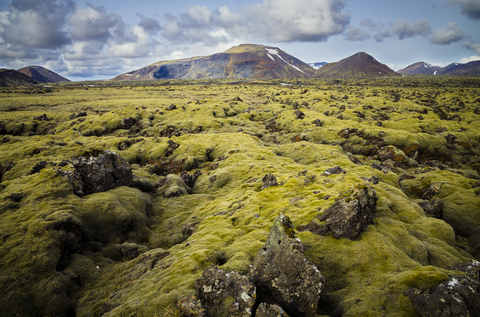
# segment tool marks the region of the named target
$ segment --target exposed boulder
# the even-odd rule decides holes
[[[326,221],[319,229],[319,234],[326,235],[331,232],[336,239],[343,237],[353,240],[371,224],[376,211],[376,203],[378,199],[376,194],[376,190],[369,185],[361,184],[355,187],[341,198],[338,198],[334,204],[325,211],[323,215],[319,217],[319,221]]]
[[[176,304],[177,309],[184,315],[188,317],[206,317],[206,312],[197,296],[193,295],[192,296],[186,297],[179,300]]]
[[[293,225],[288,217],[280,215],[276,219],[268,236],[268,240],[258,252],[250,269],[250,273],[257,287],[258,298],[260,302],[274,303],[280,306],[289,314],[296,316],[316,316],[317,305],[325,280],[323,276],[313,263],[308,260],[304,254],[305,248],[300,239],[294,237],[293,232]]]
[[[57,171],[68,180],[73,185],[74,193],[78,196],[82,196],[98,192],[106,191],[114,188],[118,186],[131,186],[133,183],[132,169],[126,160],[117,154],[108,150],[95,153],[87,153],[88,156],[79,156],[72,159],[74,171],[61,169]]]
[[[275,304],[271,304],[261,303],[256,311],[255,317],[260,317],[289,317],[288,316],[284,310],[279,306]]]
[[[457,316],[480,316],[480,274],[480,262],[473,260],[447,269],[463,271],[468,274],[462,277],[458,276],[451,277],[437,286],[432,290],[423,290],[416,288],[411,288],[406,291],[405,295],[410,297],[417,312],[423,317],[438,316],[442,317]]]
[[[13,168],[14,165],[13,162],[9,161],[5,161],[0,163],[0,181],[5,173]]]
[[[422,208],[425,211],[429,214],[436,218],[441,218],[444,204],[443,201],[439,198],[435,198],[430,202],[427,200],[423,200],[418,203]]]
[[[243,316],[248,317],[252,316],[252,309],[255,303],[256,293],[256,288],[251,279],[241,275],[236,272],[231,272],[227,273],[211,264],[203,272],[201,278],[196,281],[195,287],[202,304],[206,311],[206,316]]]
[[[127,117],[123,119],[121,124],[123,129],[129,129],[133,126],[134,126],[137,121],[138,120],[132,117]]]
[[[278,186],[278,183],[276,177],[272,174],[266,174],[262,180],[263,184],[261,188],[261,190],[265,189],[269,187],[276,186]]]
[[[180,146],[179,144],[171,140],[168,140],[168,146],[166,150],[165,151],[165,156],[167,157],[171,155],[175,150],[176,149]]]
[[[324,171],[323,175],[328,176],[332,174],[341,174],[341,173],[345,174],[346,173],[340,166],[336,166],[332,168],[330,168]]]
[[[422,195],[421,198],[423,199],[430,200],[432,199],[434,195],[438,194],[443,184],[444,183],[438,182],[437,183],[433,183],[431,184],[422,191]]]

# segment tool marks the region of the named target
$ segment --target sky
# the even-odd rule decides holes
[[[419,61],[441,66],[456,62],[464,63],[480,59],[480,0],[242,0],[228,1],[206,0],[167,1],[161,0],[0,0],[0,68],[18,69],[30,65],[43,66],[71,80],[77,81],[110,79],[120,74],[160,61],[208,55],[224,51],[233,46],[246,43],[267,45],[277,47],[305,62],[335,62],[358,52],[366,52],[396,71]]]

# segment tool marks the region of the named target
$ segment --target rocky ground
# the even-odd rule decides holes
[[[0,316],[434,316],[480,315],[480,120],[480,79],[407,77],[377,80],[307,80],[283,83],[279,81],[227,83],[167,82],[123,83],[112,88],[106,82],[27,89],[6,89],[0,92],[0,299]]]

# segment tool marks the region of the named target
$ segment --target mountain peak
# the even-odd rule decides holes
[[[41,66],[33,65],[32,66],[28,66],[20,69],[18,70],[19,72],[31,77],[37,81],[41,83],[46,83],[65,82],[69,82],[71,81],[46,68]]]
[[[372,56],[364,52],[359,52],[350,56],[335,63],[330,63],[315,71],[311,78],[368,78],[375,77],[398,76],[398,74],[387,66],[379,62]]]

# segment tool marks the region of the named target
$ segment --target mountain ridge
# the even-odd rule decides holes
[[[396,72],[403,74],[427,74],[431,75],[454,76],[480,76],[480,61],[472,61],[467,63],[459,63],[455,62],[448,65],[444,67],[436,66],[423,62],[418,62],[410,65]]]

